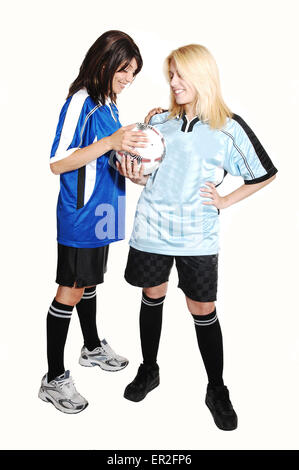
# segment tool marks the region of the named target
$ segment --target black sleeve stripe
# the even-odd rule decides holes
[[[78,169],[77,193],[77,209],[83,208],[84,204],[85,182],[85,166],[84,166]]]
[[[258,178],[257,178],[250,180],[244,180],[244,183],[247,185],[252,184],[256,184],[265,181],[270,178],[276,174],[278,170],[274,167],[272,167],[266,174]]]
[[[259,159],[262,165],[267,172],[267,173],[271,171],[274,167],[275,171],[276,174],[277,170],[274,166],[270,158],[260,142],[252,130],[241,117],[235,114],[233,114],[232,119],[236,121],[243,129],[247,135],[252,144]],[[248,181],[247,184],[249,184]]]

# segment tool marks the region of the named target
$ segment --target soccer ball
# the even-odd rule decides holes
[[[150,174],[158,168],[163,159],[165,155],[166,149],[164,139],[161,133],[157,129],[150,125],[143,123],[137,123],[135,127],[132,131],[141,131],[147,134],[147,138],[150,140],[147,143],[147,147],[143,148],[136,147],[136,151],[138,152],[140,156],[135,155],[132,153],[121,151],[116,152],[116,157],[120,163],[123,157],[128,155],[131,157],[131,161],[137,160],[139,167],[142,163],[144,167],[144,175]]]

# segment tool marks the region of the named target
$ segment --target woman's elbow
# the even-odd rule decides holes
[[[268,179],[268,183],[272,182],[276,177],[276,174],[273,175],[273,176]]]
[[[264,187],[268,185],[276,178],[276,174],[275,174],[269,178],[261,183],[260,184],[260,188]]]
[[[62,172],[59,169],[59,167],[56,162],[51,164],[50,162],[50,168],[52,173],[56,175],[58,175]]]

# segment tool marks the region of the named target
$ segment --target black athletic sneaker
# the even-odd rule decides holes
[[[160,382],[159,375],[159,365],[152,366],[144,364],[140,364],[137,374],[135,378],[126,388],[124,393],[124,397],[129,400],[136,402],[143,400],[149,392],[158,386]]]
[[[216,424],[219,429],[224,430],[233,430],[237,428],[238,419],[233,407],[229,398],[229,392],[226,386],[222,386],[212,387],[208,386],[207,391],[206,398],[205,402],[210,410]]]

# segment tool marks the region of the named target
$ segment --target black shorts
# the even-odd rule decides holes
[[[127,264],[125,272],[125,278],[127,282],[135,286],[144,287],[153,287],[168,281],[170,272],[175,258],[179,281],[178,287],[182,289],[186,296],[192,300],[203,302],[211,302],[216,300],[217,296],[218,264],[218,254],[197,256],[173,256],[144,252],[130,247]]]
[[[76,248],[62,245],[58,243],[58,256],[56,281],[59,285],[71,287],[76,283],[76,287],[83,287],[96,285],[104,282],[104,274],[107,269],[107,264],[109,245],[95,248]]]

